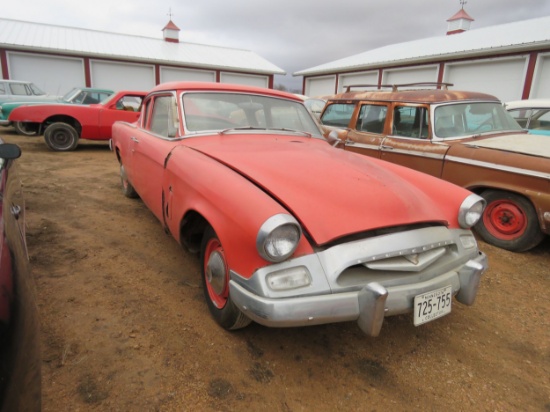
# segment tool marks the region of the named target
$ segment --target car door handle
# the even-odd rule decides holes
[[[137,138],[133,137],[131,137],[131,140],[135,142],[135,143],[139,143],[139,140]]]
[[[392,150],[395,148],[391,147],[393,146],[381,145],[381,149],[384,150]]]
[[[10,209],[10,210],[12,214],[15,218],[17,220],[19,219],[21,212],[21,207],[18,205],[12,205]]]

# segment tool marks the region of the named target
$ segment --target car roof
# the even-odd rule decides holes
[[[456,90],[448,90],[446,86],[453,86],[447,83],[413,83],[407,84],[381,85],[381,89],[375,84],[376,90],[370,90],[352,91],[351,88],[358,87],[368,88],[374,85],[352,85],[347,87],[347,91],[335,95],[328,98],[329,101],[344,100],[363,100],[374,101],[420,103],[431,104],[458,101],[470,101],[474,100],[483,101],[491,101],[500,102],[498,98],[489,94],[477,92]],[[422,85],[441,87],[444,88],[411,88]]]
[[[4,79],[0,79],[0,81],[8,83],[17,83],[30,84],[33,82],[29,81],[13,80]]]
[[[236,84],[224,83],[202,82],[187,82],[177,81],[173,82],[161,83],[151,90],[151,93],[161,91],[179,90],[190,91],[197,91],[201,90],[206,91],[221,91],[234,92],[255,93],[277,97],[281,97],[300,101],[304,101],[294,94],[273,89],[269,89],[260,87]]]
[[[506,110],[516,109],[523,108],[550,108],[550,99],[546,99],[540,98],[542,99],[529,99],[506,102],[505,105]]]

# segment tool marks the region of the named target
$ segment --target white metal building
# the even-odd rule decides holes
[[[303,93],[309,96],[329,95],[340,92],[349,85],[366,84],[391,84],[421,82],[452,82],[455,90],[468,90],[489,93],[505,101],[531,98],[550,97],[550,16],[472,30],[468,30],[473,19],[462,9],[448,20],[447,36],[434,37],[386,46],[294,73],[303,77]]]
[[[117,90],[148,90],[162,82],[180,80],[246,84],[263,87],[273,88],[274,74],[286,74],[283,70],[251,51],[183,42],[179,42],[179,29],[171,20],[163,30],[164,38],[160,39],[36,23],[0,18],[0,78],[32,81],[46,92],[59,95],[74,87],[96,87]]]

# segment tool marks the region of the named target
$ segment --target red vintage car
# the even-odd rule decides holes
[[[0,411],[41,411],[41,361],[39,335],[39,321],[35,295],[35,284],[29,265],[25,232],[25,203],[16,160],[22,153],[17,145],[5,143],[0,140],[0,292]]]
[[[13,110],[9,116],[9,123],[21,122],[25,124],[27,129],[37,130],[37,134],[44,134],[44,139],[47,145],[54,151],[68,151],[73,150],[77,147],[79,139],[102,140],[110,140],[113,123],[118,120],[132,122],[138,119],[141,103],[147,92],[137,91],[121,91],[112,95],[104,101],[97,104],[82,105],[48,104],[21,106]]]
[[[470,229],[482,215],[484,200],[471,192],[442,180],[389,163],[333,148],[324,140],[319,125],[297,96],[273,90],[228,84],[182,82],[160,84],[145,98],[140,117],[136,123],[118,122],[114,123],[111,147],[119,162],[123,194],[129,197],[139,196],[177,241],[192,251],[200,252],[203,287],[208,308],[215,320],[225,329],[238,329],[254,321],[266,326],[289,327],[355,320],[367,335],[378,336],[385,316],[410,313],[416,326],[450,313],[453,297],[467,306],[474,302],[481,276],[487,265],[486,256],[478,250],[476,240]]]

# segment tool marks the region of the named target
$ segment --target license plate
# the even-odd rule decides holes
[[[451,312],[452,294],[452,286],[449,285],[443,288],[418,295],[414,299],[414,325],[417,326],[441,317]]]

